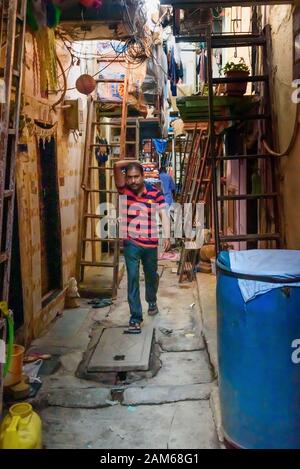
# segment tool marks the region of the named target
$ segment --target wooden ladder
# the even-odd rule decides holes
[[[191,222],[193,228],[196,228],[197,220],[196,204],[199,203],[207,204],[211,186],[212,174],[211,165],[208,158],[209,141],[209,137],[207,133],[207,124],[197,123],[195,127],[193,138],[193,143],[191,147],[191,152],[188,158],[187,167],[184,182],[184,188],[181,197],[181,204],[189,203],[192,204]],[[183,281],[185,277],[191,282],[194,277],[194,273],[199,247],[193,242],[185,237],[183,241],[177,273],[179,276],[179,284]]]
[[[116,160],[126,158],[126,154],[133,151],[135,156],[139,150],[139,131],[137,119],[128,118],[128,75],[123,79],[98,79],[98,83],[116,83],[125,85],[122,100],[117,106],[120,110],[120,117],[112,119],[108,111],[101,111],[101,98],[89,100],[88,107],[82,183],[83,195],[83,211],[80,240],[80,247],[79,272],[80,282],[84,282],[85,271],[86,267],[112,268],[112,283],[110,291],[114,299],[117,294],[119,275],[119,259],[120,245],[118,229],[118,193],[114,184],[113,171],[113,166]],[[99,136],[104,129],[108,129],[111,134],[111,129],[120,129],[119,142],[109,141],[104,143],[100,141]],[[97,163],[95,152],[102,148],[107,148],[109,155],[107,162]],[[108,223],[107,237],[99,229],[99,224]],[[135,129],[135,135],[131,141],[127,139],[128,129]],[[107,213],[98,209],[100,203],[107,203]],[[103,259],[104,250],[108,259]],[[109,121],[102,121],[106,117],[110,117]],[[119,147],[118,154],[113,153]],[[105,104],[109,103],[105,99]]]
[[[211,207],[210,200],[212,181],[212,167],[210,155],[210,137],[205,129],[202,126],[202,130],[199,135],[195,135],[195,144],[189,159],[188,171],[186,174],[186,191],[182,199],[182,203],[188,203],[192,204],[192,213],[191,220],[193,228],[196,229],[198,223],[197,216],[197,204],[201,203],[208,206],[208,212]],[[199,246],[194,242],[189,239],[185,239],[182,246],[178,268],[179,282],[183,281],[185,276],[189,281],[193,281]],[[223,151],[223,146],[222,139],[219,135],[216,140],[217,146],[217,155],[220,156]]]
[[[0,301],[9,301],[10,275],[14,209],[15,197],[15,168],[18,140],[22,85],[24,44],[25,40],[26,16],[27,0],[2,0],[0,7],[0,25],[1,59],[0,77],[5,85],[4,102],[0,103],[0,226]],[[0,339],[6,341],[6,326],[4,318],[0,311]],[[2,413],[2,395],[3,387],[2,366],[0,362],[0,418]]]

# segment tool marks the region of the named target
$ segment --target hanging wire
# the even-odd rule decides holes
[[[153,40],[151,32],[147,26],[147,17],[144,0],[139,0],[133,3],[134,10],[129,5],[127,0],[122,0],[123,12],[123,17],[124,23],[128,24],[130,31],[130,37],[123,41],[119,41],[119,45],[122,44],[121,48],[116,48],[112,41],[110,44],[116,55],[109,63],[95,73],[93,77],[97,76],[119,59],[123,59],[124,63],[119,64],[125,69],[133,69],[137,68],[148,59],[151,58],[163,72],[167,77],[167,73],[163,68],[154,55],[152,51]],[[70,54],[71,62],[69,66],[65,69],[61,69],[61,73],[58,78],[67,74],[75,63],[79,65],[81,60],[85,61],[86,71],[87,69],[87,62],[96,58],[105,60],[105,55],[85,51],[83,54],[81,46],[81,51],[76,50],[73,42],[68,38],[71,36],[59,28],[57,34],[66,49]],[[84,38],[77,32],[72,31],[71,39],[80,41],[84,40],[86,35],[86,30],[84,33]],[[159,18],[154,27],[154,30],[160,21]],[[76,89],[76,87],[66,89],[68,91]],[[81,21],[85,22],[84,16]]]

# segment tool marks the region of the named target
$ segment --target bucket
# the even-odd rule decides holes
[[[8,387],[17,384],[21,381],[22,375],[23,360],[24,352],[25,351],[24,347],[20,345],[14,344],[13,347],[13,351],[12,355],[11,364],[7,374],[4,379],[4,387]]]

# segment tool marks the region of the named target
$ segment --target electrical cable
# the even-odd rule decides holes
[[[60,60],[56,54],[56,59],[59,66],[61,70],[63,78],[63,82],[64,82],[63,86],[63,90],[61,95],[59,99],[52,105],[52,108],[55,112],[55,109],[63,100],[66,94],[67,90],[67,78],[62,64]]]
[[[282,157],[287,155],[290,153],[294,146],[298,135],[299,127],[300,129],[299,115],[300,105],[298,104],[297,104],[295,120],[294,124],[293,133],[289,144],[285,151],[281,152],[277,152],[270,148],[270,147],[265,139],[262,139],[262,143],[266,151],[270,154],[276,157]]]
[[[135,1],[135,8],[133,16],[126,0],[123,0],[123,8],[124,20],[130,27],[132,36],[124,41],[120,41],[120,43],[125,42],[120,52],[117,52],[112,42],[110,42],[112,48],[117,56],[92,76],[95,77],[106,69],[119,58],[123,58],[128,65],[120,64],[124,69],[131,69],[138,68],[146,60],[151,57],[154,62],[158,65],[166,76],[168,75],[154,55],[151,49],[150,41],[152,38],[151,32],[149,34],[146,27],[147,21],[146,13],[144,9],[145,5],[144,0]],[[76,89],[76,87],[66,88],[65,85],[66,73],[68,73],[74,64],[75,58],[78,62],[83,58],[86,62],[95,58],[103,58],[105,61],[105,56],[90,52],[83,54],[74,48],[74,44],[70,40],[66,38],[66,34],[60,28],[58,35],[71,56],[71,65],[64,70],[61,63],[59,63],[61,70],[59,77],[64,76],[64,85],[63,94],[59,101],[54,106],[55,108],[67,91]],[[155,28],[159,22],[159,19],[155,25]],[[72,37],[76,37],[75,33]],[[87,35],[85,31],[84,36]],[[138,20],[136,19],[138,14]]]

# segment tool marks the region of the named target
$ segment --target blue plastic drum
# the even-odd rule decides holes
[[[220,395],[223,430],[227,441],[236,447],[257,449],[266,448],[300,448],[300,251],[282,250],[250,250],[237,252],[221,252],[217,261],[218,354]]]

